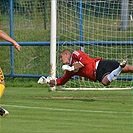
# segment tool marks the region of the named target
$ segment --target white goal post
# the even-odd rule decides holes
[[[51,72],[50,75],[55,78],[56,77],[61,77],[64,73],[61,68],[62,64],[60,63],[59,56],[60,52],[65,49],[68,49],[72,51],[80,49],[85,51],[89,56],[94,57],[102,57],[105,59],[114,59],[118,61],[122,61],[126,57],[128,56],[128,64],[133,64],[133,33],[132,28],[133,30],[133,21],[131,21],[129,16],[133,11],[133,5],[132,1],[128,0],[92,0],[51,0],[51,29],[50,64],[50,68]],[[104,87],[101,83],[97,82],[93,82],[88,79],[76,76],[72,77],[65,85],[59,88],[63,90],[111,90],[132,89],[133,83],[132,84],[133,78],[133,74],[121,74],[110,86]]]
[[[56,77],[56,17],[57,11],[56,13],[57,1],[55,0],[51,0],[51,25],[50,40],[50,75],[54,80]],[[51,90],[55,90],[57,88],[55,87],[51,87]]]

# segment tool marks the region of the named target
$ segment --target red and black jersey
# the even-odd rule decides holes
[[[78,70],[74,71],[66,71],[66,72],[63,77],[59,78],[56,79],[56,85],[64,85],[72,76],[76,75],[87,78],[91,80],[96,81],[96,74],[95,76],[96,68],[96,62],[102,60],[102,58],[92,58],[88,56],[88,55],[83,52],[79,50],[77,50],[73,52],[71,57],[70,60],[70,66],[74,65],[76,63],[80,63],[83,67]]]

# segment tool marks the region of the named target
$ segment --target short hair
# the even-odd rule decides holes
[[[71,54],[73,53],[69,50],[68,49],[61,51],[60,54],[63,54],[67,53]]]

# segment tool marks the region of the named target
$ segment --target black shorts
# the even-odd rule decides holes
[[[119,67],[119,63],[117,61],[113,60],[101,60],[98,65],[96,72],[96,78],[100,83],[104,77],[108,74],[110,73],[115,69]]]

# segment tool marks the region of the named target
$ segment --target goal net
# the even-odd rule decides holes
[[[133,2],[125,0],[57,0],[57,37],[56,35],[58,45],[56,49],[57,56],[57,60],[56,67],[57,68],[56,75],[57,77],[61,77],[64,73],[61,69],[62,64],[60,62],[59,58],[59,54],[63,49],[68,49],[72,51],[81,49],[91,57],[103,57],[103,59],[112,59],[119,61],[119,62],[128,57],[128,64],[133,64],[133,30],[132,32],[133,26],[132,14],[133,8]],[[116,89],[127,89],[132,88],[132,84],[133,76],[132,74],[121,74],[111,85],[105,88],[101,83],[97,82],[93,82],[88,79],[81,77],[75,76],[70,79],[62,88],[69,89],[77,90],[82,89],[80,90],[95,89]]]

